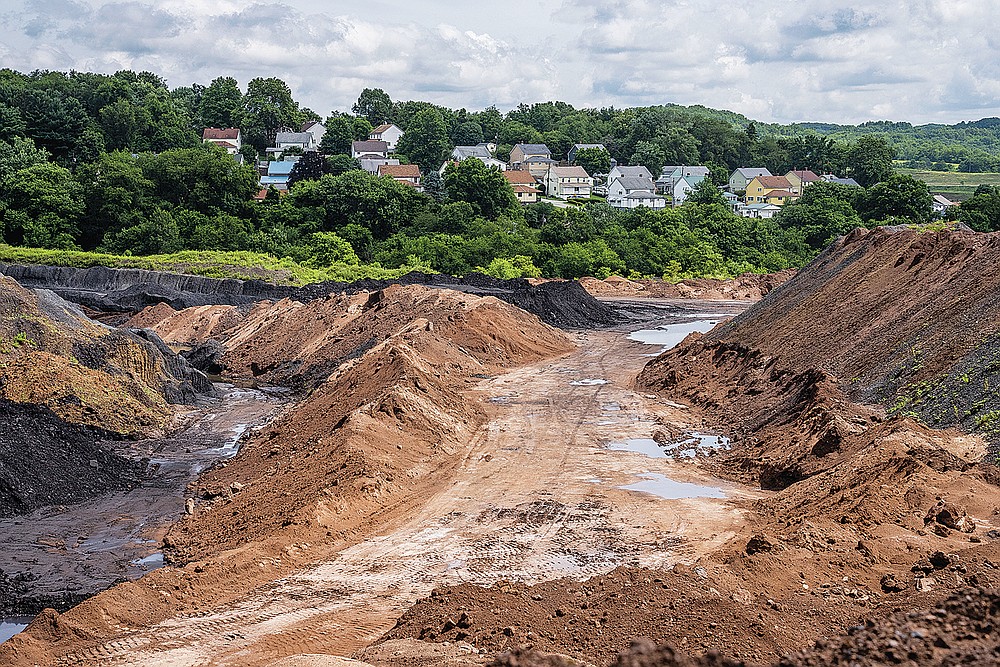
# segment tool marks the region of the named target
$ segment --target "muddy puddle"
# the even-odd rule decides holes
[[[0,594],[0,614],[18,615],[33,614],[48,606],[63,610],[123,580],[134,580],[164,565],[161,542],[168,526],[183,514],[186,486],[213,463],[236,455],[242,436],[252,429],[269,421],[289,401],[284,393],[219,385],[220,399],[206,399],[189,417],[189,426],[170,437],[121,443],[126,456],[150,459],[150,473],[143,485],[130,491],[110,494],[72,506],[48,506],[30,514],[0,519],[0,571],[8,583]]]
[[[699,498],[726,498],[727,494],[722,488],[679,481],[658,473],[644,473],[637,476],[643,481],[617,487],[621,489],[650,494],[665,499],[675,500]]]
[[[691,333],[706,333],[711,330],[723,320],[732,316],[717,314],[705,314],[692,321],[676,323],[666,323],[651,329],[643,329],[632,332],[627,336],[631,340],[653,346],[661,346],[658,352],[645,356],[656,356],[678,345]]]
[[[606,448],[613,451],[626,451],[642,454],[650,458],[681,459],[691,459],[701,456],[710,456],[719,451],[728,449],[730,445],[730,439],[722,435],[704,434],[697,432],[689,432],[676,441],[660,443],[651,438],[633,438],[618,442],[610,442]]]

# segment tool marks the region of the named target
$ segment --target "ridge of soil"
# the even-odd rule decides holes
[[[757,301],[793,277],[797,273],[793,268],[770,274],[758,274],[748,273],[729,279],[699,278],[690,278],[672,282],[656,279],[631,280],[617,276],[611,276],[603,280],[590,277],[579,278],[579,282],[584,289],[597,298],[630,297],[665,299]]]
[[[229,371],[234,379],[288,382],[307,393],[287,414],[244,439],[238,455],[201,476],[185,517],[174,525],[163,542],[168,560],[177,565],[152,572],[137,582],[121,584],[60,615],[54,613],[0,647],[0,659],[12,665],[81,660],[90,647],[126,639],[133,631],[180,613],[192,614],[245,596],[248,592],[361,540],[375,530],[407,517],[431,494],[442,487],[464,457],[484,417],[481,406],[462,391],[492,372],[570,351],[573,345],[566,335],[499,299],[417,286],[392,286],[373,294],[335,296],[303,304],[287,301],[257,306],[251,316],[236,322],[231,313],[217,319],[220,346],[235,350]],[[182,313],[166,316],[184,332],[197,313]]]

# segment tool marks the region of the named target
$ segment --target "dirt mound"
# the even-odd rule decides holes
[[[757,301],[794,276],[795,270],[787,270],[772,274],[753,274],[749,273],[730,279],[712,279],[708,278],[686,279],[675,282],[651,279],[630,280],[616,276],[612,276],[604,280],[592,278],[581,278],[579,282],[588,292],[596,297],[635,297],[681,299],[714,300]]]
[[[611,325],[620,321],[613,309],[597,301],[574,283],[564,284],[560,282],[536,284],[524,279],[502,280],[475,273],[462,278],[446,275],[414,272],[392,280],[362,280],[351,283],[326,282],[297,287],[272,284],[257,280],[216,279],[164,272],[96,267],[85,269],[31,265],[0,264],[0,273],[14,278],[29,287],[52,289],[65,299],[102,313],[135,313],[149,306],[165,304],[177,310],[208,305],[246,305],[264,300],[275,301],[286,299],[307,302],[343,292],[351,294],[381,290],[393,285],[421,285],[454,289],[484,296],[494,296],[536,314],[548,324],[569,328],[588,328]]]
[[[0,399],[0,517],[23,514],[41,506],[74,503],[106,492],[133,488],[141,482],[147,462],[131,460],[115,454],[107,442],[118,438],[116,434],[99,429],[68,424],[44,407],[14,403]]]
[[[245,446],[233,462],[202,477],[199,493],[204,504],[171,531],[168,542],[176,559],[186,560],[268,536],[284,525],[317,525],[343,531],[353,528],[353,520],[344,516],[347,506],[363,518],[422,489],[454,466],[453,458],[482,419],[478,409],[458,392],[480,376],[571,349],[563,334],[498,299],[416,286],[392,286],[376,293],[332,297],[303,304],[286,300],[273,304],[259,304],[244,318],[233,318],[231,311],[197,309],[176,313],[154,327],[170,340],[178,334],[189,341],[211,335],[226,349],[219,359],[230,377],[298,387],[312,392],[294,411],[271,425]]]
[[[212,391],[205,377],[172,352],[154,335],[112,329],[90,320],[74,306],[48,291],[31,292],[7,277],[0,281],[0,355],[4,362],[0,370],[0,397],[17,402],[45,405],[66,421],[105,428],[121,433],[147,432],[164,427],[171,414],[169,403],[191,402],[197,394]]]

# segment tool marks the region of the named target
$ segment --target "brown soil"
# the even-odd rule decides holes
[[[581,284],[589,293],[599,298],[631,297],[670,299],[756,301],[772,291],[795,275],[795,270],[788,270],[777,273],[761,275],[748,273],[732,279],[686,279],[676,282],[651,279],[630,280],[617,276],[612,276],[604,280],[587,277],[579,279]]]

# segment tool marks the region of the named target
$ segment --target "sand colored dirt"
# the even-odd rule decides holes
[[[630,280],[619,276],[612,276],[604,280],[588,277],[581,278],[579,282],[589,293],[599,298],[632,297],[667,299],[757,301],[795,275],[795,270],[787,270],[778,273],[761,275],[748,273],[732,279],[686,279],[675,282],[651,279]]]

